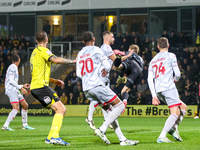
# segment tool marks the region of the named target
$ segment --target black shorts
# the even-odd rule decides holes
[[[127,73],[128,77],[127,75],[128,78],[127,81],[125,85],[126,86],[131,89],[133,86],[137,81],[139,79],[143,69],[140,67],[138,63],[134,61],[129,61],[131,62],[127,62],[129,63],[125,65],[129,66],[127,68],[128,75]]]
[[[46,86],[41,88],[31,90],[32,95],[37,99],[38,99],[41,104],[45,107],[48,107],[55,103],[55,102],[60,101],[59,97],[57,95],[54,90],[49,87],[50,86]]]

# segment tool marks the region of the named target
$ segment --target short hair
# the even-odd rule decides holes
[[[168,39],[164,37],[160,37],[162,38],[157,39],[157,45],[161,48],[168,48],[168,43],[169,45]]]
[[[16,62],[20,59],[19,55],[15,54],[13,54],[11,60],[13,61],[11,62]]]
[[[92,32],[88,31],[85,31],[83,35],[83,41],[86,43],[93,40],[94,36]]]
[[[140,46],[136,45],[133,44],[129,46],[129,49],[133,50],[134,48],[134,52],[138,54],[139,52],[139,47]]]
[[[105,37],[106,36],[114,33],[111,32],[109,31],[104,31],[102,35],[103,35],[103,40]]]
[[[39,31],[35,34],[37,35],[35,36],[37,41],[40,43],[43,42],[45,42],[47,37],[47,33],[44,31]]]

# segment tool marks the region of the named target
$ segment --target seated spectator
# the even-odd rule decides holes
[[[137,38],[137,40],[140,44],[141,43],[140,40],[139,36],[137,35],[135,31],[133,31],[131,36],[132,40],[132,45],[134,43],[134,39]]]
[[[66,91],[66,95],[70,95],[68,94],[73,92],[73,86],[71,82],[71,80],[68,80],[67,84],[65,84]]]
[[[6,59],[6,55],[3,50],[2,46],[0,46],[0,56],[3,60],[5,63]]]
[[[85,100],[87,100],[83,92],[80,92],[78,98],[77,99],[77,103],[78,105],[83,104],[88,104],[88,101]]]
[[[20,42],[17,36],[15,35],[14,34],[13,44],[15,44],[19,45],[19,41]]]
[[[154,51],[158,52],[157,43],[157,42],[153,36],[151,40],[149,43],[149,49],[150,51]]]
[[[73,92],[69,93],[68,99],[68,103],[66,104],[72,105],[73,104],[77,104],[77,101],[73,93],[71,93]]]
[[[194,71],[192,71],[190,66],[188,64],[186,71],[185,69],[185,74],[191,81],[193,79],[194,75]]]
[[[5,77],[6,76],[6,72],[7,68],[5,67],[4,62],[1,62],[0,69],[0,83],[4,83]]]
[[[143,45],[143,51],[145,48],[149,48],[150,41],[148,37],[147,37],[144,44]]]
[[[181,100],[187,105],[192,105],[196,104],[196,101],[194,96],[190,95],[190,94],[186,89],[184,93],[181,97]]]
[[[137,94],[136,103],[138,105],[145,104],[145,100],[143,96],[142,97],[142,93],[138,92]]]
[[[147,79],[148,75],[148,67],[149,66],[145,65],[143,70],[142,73],[141,78],[146,79]]]
[[[2,41],[4,41],[4,40],[2,36],[0,36],[0,46],[2,46]],[[4,43],[5,43],[6,42],[4,42]]]
[[[65,93],[64,91],[60,97],[61,102],[65,105],[67,105],[68,98]]]
[[[72,75],[71,82],[74,87],[75,85],[79,80],[80,79],[76,76],[76,72],[73,72],[73,77]]]
[[[116,82],[118,77],[118,73],[116,72],[115,71],[111,77],[110,82],[111,83],[109,84],[116,85]]]
[[[135,38],[134,39],[134,40],[132,44],[137,45],[138,45],[140,49],[141,45],[141,44],[137,37]]]
[[[122,38],[120,31],[115,39],[113,49],[119,49],[120,51],[121,47],[121,46],[123,42],[123,36]]]
[[[187,79],[185,85],[184,86],[184,90],[185,90],[193,94],[195,91],[195,86],[191,81],[190,79]]]
[[[11,54],[7,54],[7,58],[5,62],[6,69],[7,68],[8,68],[9,65],[12,64],[11,56],[13,56]],[[9,50],[8,52],[10,52]]]
[[[125,37],[124,36],[123,41],[121,47],[120,51],[121,50],[122,51],[126,51],[124,52],[128,51],[129,45],[127,42]]]
[[[194,76],[198,75],[199,70],[200,72],[200,68],[199,64],[198,64],[196,59],[193,59],[193,63],[191,65],[191,69],[194,73]]]
[[[186,47],[185,51],[183,51],[182,58],[185,59],[189,60],[191,52],[189,51],[189,47]]]
[[[183,90],[184,84],[181,80],[179,80],[175,82],[175,84],[180,95],[183,94]]]
[[[199,50],[198,46],[197,48],[196,46],[193,52],[194,55],[196,59],[198,58]]]
[[[7,35],[4,41],[5,41],[5,46],[6,44],[7,48],[9,43],[10,37]]]
[[[185,71],[186,70],[188,65],[189,65],[188,62],[188,60],[186,58],[183,60],[182,67]]]
[[[143,55],[145,56],[145,60],[148,62],[150,62],[152,58],[152,55],[148,48],[145,48],[145,52],[144,50]]]
[[[130,45],[131,45],[131,41],[132,41],[131,37],[127,31],[125,35],[125,36],[127,44]]]
[[[150,91],[146,93],[148,93],[145,98],[146,105],[152,105],[152,94],[151,96],[150,92]]]
[[[188,64],[191,65],[193,63],[193,59],[195,59],[194,55],[195,54],[191,53],[189,59],[188,60]]]
[[[76,92],[78,90],[78,86],[81,86],[82,88],[81,81],[79,81],[75,84],[77,85],[74,85],[73,90],[73,92]]]
[[[145,80],[143,79],[142,78],[141,83],[140,82],[137,86],[137,91],[141,93],[143,94],[141,95],[145,95],[145,93],[148,89],[148,86]]]
[[[14,45],[12,40],[10,39],[9,38],[8,44],[6,45],[11,51],[14,47]]]
[[[22,43],[26,44],[27,41],[24,37],[24,35],[21,35],[19,42],[19,45],[22,45]]]
[[[80,86],[79,84],[76,91],[74,91],[74,95],[76,98],[81,94],[79,93],[83,92],[81,84]]]

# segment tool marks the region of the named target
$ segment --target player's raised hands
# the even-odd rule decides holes
[[[30,88],[30,84],[24,84],[23,87],[26,88]]]
[[[152,98],[152,104],[156,106],[160,104],[160,101],[159,100],[156,96]]]

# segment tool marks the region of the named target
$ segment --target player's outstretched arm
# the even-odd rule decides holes
[[[59,86],[66,84],[62,81],[62,80],[50,78],[49,81],[51,83],[53,83]]]
[[[20,89],[23,94],[24,95],[28,95],[28,94],[27,90],[22,87],[21,89]]]
[[[65,64],[74,63],[77,61],[75,60],[67,59],[60,57],[58,57],[54,55],[50,58],[50,61],[56,63],[61,64]]]

